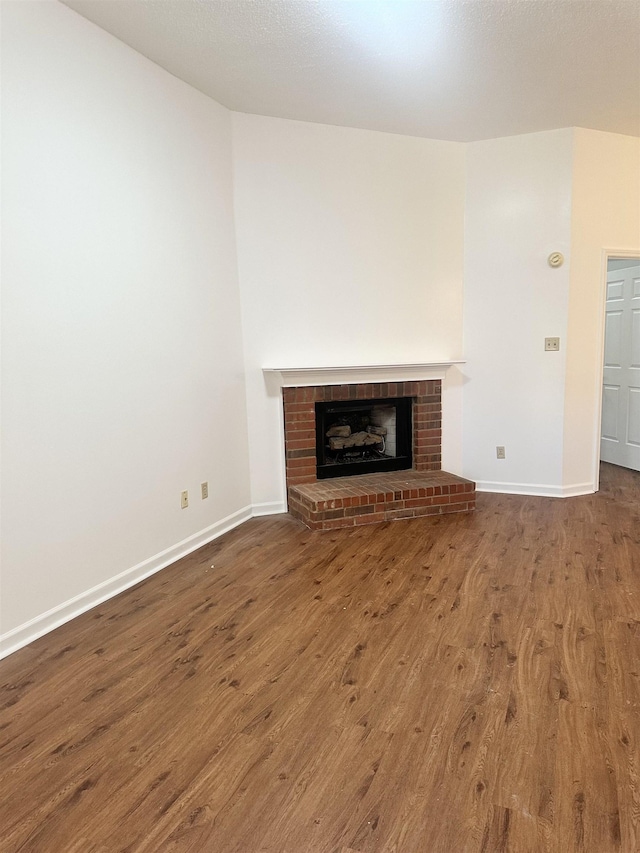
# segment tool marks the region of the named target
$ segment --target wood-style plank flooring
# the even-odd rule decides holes
[[[479,494],[476,514],[397,522],[330,533],[311,532],[286,515],[252,521],[150,579],[0,662],[0,850],[4,853],[307,853],[511,853],[640,851],[640,475],[603,464],[601,491],[596,495],[563,500]]]

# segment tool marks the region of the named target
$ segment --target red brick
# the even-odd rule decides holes
[[[345,517],[362,515],[369,514],[374,512],[374,505],[364,505],[362,506],[355,506],[345,509],[344,512]]]
[[[395,510],[398,509],[405,509],[405,502],[402,500],[393,500],[391,501],[387,501],[385,505],[386,505],[387,509]]]
[[[420,508],[416,508],[414,511],[414,517],[421,517],[440,514],[442,512],[442,508],[438,505],[434,505],[432,506],[427,506]]]
[[[337,498],[319,502],[316,509],[330,510],[344,507],[343,506],[343,501],[339,498]]]
[[[287,467],[294,468],[310,467],[312,464],[315,468],[315,461],[311,462],[309,457],[305,457],[300,459],[290,459],[287,463]],[[315,460],[315,455],[312,459]]]
[[[414,426],[417,425],[421,427],[425,424],[437,422],[442,419],[442,411],[439,405],[437,411],[429,411],[426,406],[422,410],[416,407],[417,411],[414,411]]]
[[[414,447],[419,448],[417,449],[428,447],[439,447],[441,437],[440,430],[430,430],[419,433],[414,442]]]
[[[454,513],[459,513],[467,511],[466,504],[455,504],[448,507],[442,509],[442,512],[447,514]]]
[[[388,520],[392,520],[408,518],[414,518],[414,509],[406,509],[389,510],[385,515]]]
[[[301,439],[306,437],[310,444],[315,445],[315,422],[311,421],[296,421],[285,425],[285,441],[288,439]]]
[[[311,421],[311,427],[306,428],[315,428],[315,411],[304,408],[303,410],[295,411],[291,411],[285,410],[284,417],[285,426],[291,424],[296,424],[300,422],[307,421]]]
[[[441,464],[440,456],[438,454],[437,456],[428,454],[414,454],[414,469],[421,471],[433,471],[440,470]]]
[[[285,404],[285,414],[290,414],[300,412],[306,412],[311,414],[315,414],[315,409],[313,404],[308,402],[294,402]]]
[[[430,506],[433,502],[433,498],[417,498],[413,499],[405,500],[405,505],[407,508],[411,508],[423,506]]]
[[[440,458],[440,446],[441,442],[439,438],[428,439],[429,443],[419,447],[419,453],[426,455],[427,458],[433,461]]]
[[[367,524],[371,524],[383,522],[386,520],[385,513],[375,513],[362,516],[355,517],[355,522],[356,526]]]
[[[287,451],[291,451],[307,449],[312,452],[316,451],[315,450],[315,442],[313,443],[306,439],[300,440],[301,439],[291,440],[287,437],[285,440],[285,446]]]
[[[311,483],[316,482],[315,470],[293,469],[287,471],[287,478],[289,485],[299,485],[305,483]]]
[[[287,447],[286,452],[286,459],[313,458],[314,462],[314,466],[316,463],[315,448],[290,449],[291,448]]]
[[[310,446],[315,446],[315,440],[316,436],[315,429],[297,428],[288,428],[285,432],[285,441],[293,440],[291,441],[304,440],[310,442]]]
[[[294,486],[308,484],[315,482],[316,480],[315,474],[312,475],[298,474],[287,475],[287,480],[289,485]]]
[[[326,510],[318,513],[314,516],[318,520],[326,520],[338,518],[343,518],[347,515],[348,511],[342,508],[336,508],[338,509]]]
[[[353,527],[355,523],[355,519],[351,518],[343,518],[331,520],[323,521],[319,523],[319,527],[322,531],[327,530],[339,529],[349,527]]]
[[[301,469],[294,469],[289,472],[288,480],[293,485],[300,485],[304,483],[308,484],[316,482],[315,470],[313,471]]]

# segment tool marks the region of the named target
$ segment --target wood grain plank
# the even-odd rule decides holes
[[[481,853],[640,852],[640,557],[640,475],[603,464],[600,493],[564,501],[509,495],[479,495],[476,514],[424,519],[314,534],[286,516],[254,520],[0,662],[0,847],[4,853],[204,853]]]
[[[554,821],[557,827],[558,845],[561,849],[578,853],[595,850],[608,853],[622,850],[621,820],[616,776],[606,719],[598,709],[567,701],[560,704],[556,774],[557,778]]]

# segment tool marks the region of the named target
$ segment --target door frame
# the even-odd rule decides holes
[[[598,334],[598,341],[599,365],[596,375],[597,387],[596,391],[595,436],[594,461],[594,491],[599,491],[600,469],[600,453],[604,362],[605,348],[606,302],[608,263],[609,259],[639,259],[640,264],[640,248],[632,249],[603,248],[601,255],[600,297],[600,318]]]

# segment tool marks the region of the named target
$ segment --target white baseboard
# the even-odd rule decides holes
[[[250,519],[253,515],[251,506],[247,506],[169,548],[71,599],[0,636],[0,659],[14,652],[74,618],[129,588]]]
[[[287,513],[288,509],[286,502],[280,501],[276,501],[272,502],[253,504],[253,517],[267,516],[267,515]]]
[[[577,484],[566,486],[555,486],[540,484],[526,484],[483,481],[476,481],[476,491],[481,492],[550,497],[563,498],[595,493],[594,483]]]
[[[593,494],[597,491],[593,483],[586,483],[582,484],[576,484],[569,486],[563,486],[563,497],[570,497]]]

